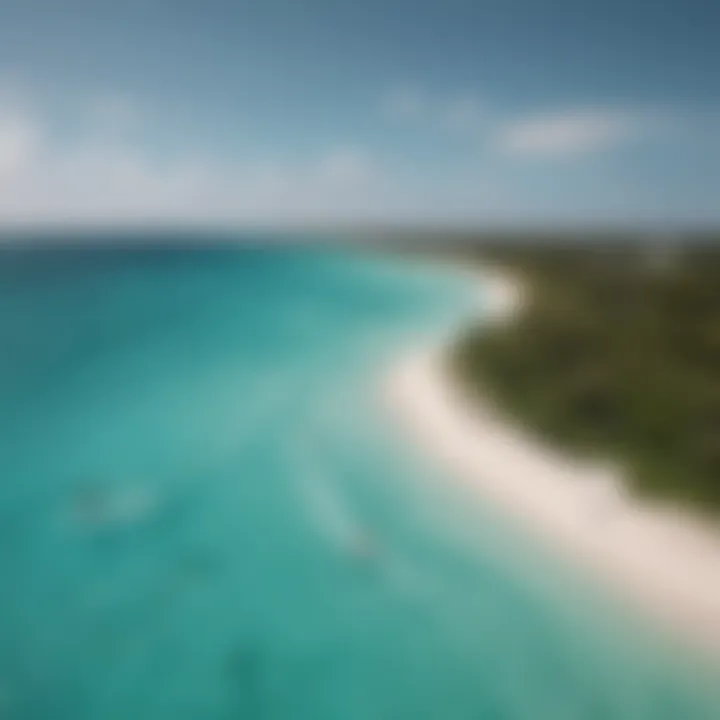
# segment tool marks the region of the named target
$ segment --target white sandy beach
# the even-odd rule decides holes
[[[412,352],[393,368],[386,391],[393,412],[423,449],[511,517],[521,521],[528,532],[538,534],[566,556],[610,581],[608,587],[619,591],[662,622],[684,631],[684,636],[720,652],[720,533],[680,511],[651,506],[623,493],[621,472],[572,460],[542,446],[530,434],[504,421],[493,406],[465,398],[447,371],[444,347],[430,346]],[[484,311],[492,322],[501,320],[514,311],[520,301],[518,284],[497,273],[483,271]]]

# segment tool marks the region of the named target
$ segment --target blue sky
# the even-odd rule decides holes
[[[707,224],[720,222],[720,42],[720,4],[711,0],[406,0],[124,0],[4,0],[0,5],[0,222],[213,221],[224,223],[387,222],[442,222],[473,225],[579,223]]]

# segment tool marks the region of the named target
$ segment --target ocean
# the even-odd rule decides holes
[[[0,250],[0,716],[20,720],[268,719],[285,720],[673,719],[720,718],[717,676],[568,569],[511,522],[429,462],[394,423],[382,396],[383,379],[404,349],[454,328],[479,309],[478,289],[446,269],[366,252],[246,240],[245,244],[115,236],[80,245],[10,244]]]

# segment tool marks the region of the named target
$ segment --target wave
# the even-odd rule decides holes
[[[155,513],[159,504],[159,500],[156,494],[147,487],[138,485],[130,485],[118,487],[93,487],[82,490],[74,500],[72,515],[75,522],[85,527],[93,528],[114,527],[138,523],[147,519]]]
[[[335,546],[356,557],[371,557],[377,553],[377,542],[370,531],[353,513],[339,491],[337,485],[330,474],[317,463],[310,460],[308,452],[303,448],[296,447],[292,457],[294,470],[293,474],[304,505],[308,510],[316,526]]]

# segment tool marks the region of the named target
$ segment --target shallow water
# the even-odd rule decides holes
[[[710,682],[663,638],[653,637],[523,539],[520,533],[422,458],[387,417],[378,387],[384,371],[406,344],[460,321],[476,303],[475,290],[449,274],[386,258],[324,250],[138,247],[117,243],[98,249],[3,249],[0,259],[0,717],[33,719],[258,718],[329,720],[512,718],[720,718],[720,702]]]

